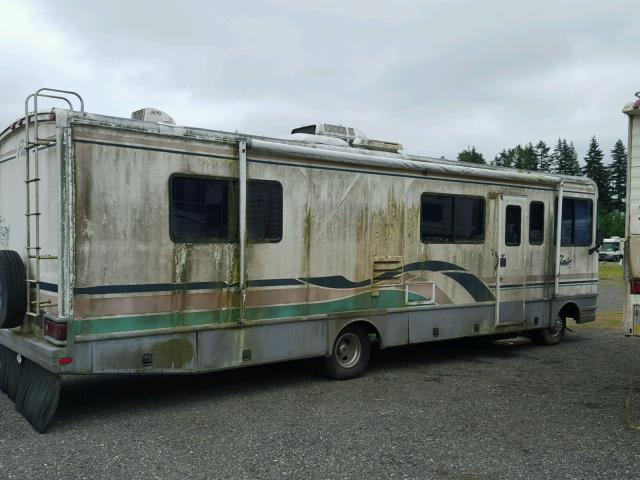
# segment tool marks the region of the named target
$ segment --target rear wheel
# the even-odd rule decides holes
[[[328,377],[339,380],[350,379],[360,376],[365,373],[371,354],[371,343],[367,330],[361,326],[357,325],[348,326],[337,336],[330,354],[322,359],[322,366],[323,371]]]
[[[559,315],[557,315],[552,326],[542,329],[533,331],[531,337],[534,343],[542,345],[555,345],[560,343],[564,336],[566,328],[566,322],[564,318]]]
[[[24,264],[20,256],[17,252],[9,250],[0,250],[0,328],[13,328],[21,325],[23,321],[26,311],[27,294],[26,287],[26,277]]]

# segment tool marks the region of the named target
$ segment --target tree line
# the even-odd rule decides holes
[[[606,236],[624,236],[624,211],[626,188],[627,152],[622,140],[617,140],[610,152],[611,162],[604,164],[604,154],[595,136],[593,136],[581,166],[573,143],[561,138],[557,142],[552,150],[542,139],[535,144],[518,145],[512,148],[503,149],[489,164],[496,166],[569,175],[582,175],[591,178],[597,186],[598,190],[599,225]],[[484,156],[472,145],[458,154],[458,161],[486,164]]]

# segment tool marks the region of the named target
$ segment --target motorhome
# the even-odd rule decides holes
[[[625,245],[624,258],[626,283],[623,327],[626,335],[640,335],[640,92],[636,92],[636,100],[624,106],[623,111],[628,117],[628,150],[626,200],[625,231]]]
[[[142,109],[127,119],[88,113],[79,94],[44,88],[27,97],[24,116],[0,133],[0,386],[16,403],[16,407],[38,431],[45,431],[56,410],[62,376],[72,374],[192,374],[302,358],[317,358],[327,376],[341,380],[364,374],[372,349],[466,337],[527,335],[540,344],[556,344],[562,340],[567,318],[582,323],[595,320],[598,279],[596,225],[597,190],[590,179],[493,167],[404,154],[399,143],[371,139],[357,129],[323,122],[293,129],[291,134],[276,138],[181,126],[156,109]],[[42,109],[44,101],[61,102],[64,108]]]

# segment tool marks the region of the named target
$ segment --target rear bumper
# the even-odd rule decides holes
[[[66,356],[67,352],[65,348],[57,347],[43,339],[20,333],[18,329],[10,330],[2,329],[0,332],[0,344],[14,352],[28,359],[47,370],[56,374],[68,373],[69,366],[60,365],[60,359]]]

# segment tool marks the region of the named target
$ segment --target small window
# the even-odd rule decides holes
[[[201,242],[206,241],[228,241],[230,237],[229,219],[230,199],[230,184],[228,180],[209,179],[194,177],[171,177],[171,209],[170,226],[172,237],[177,241]]]
[[[562,209],[561,242],[562,246],[590,246],[592,242],[593,214],[593,202],[588,199],[564,198]]]
[[[542,245],[544,240],[544,203],[540,202],[531,202],[529,212],[529,243],[532,245]]]
[[[454,242],[465,243],[478,243],[483,241],[484,235],[485,202],[484,198],[425,194],[421,198],[421,238],[422,242],[441,243],[450,243]]]
[[[247,235],[249,241],[276,242],[280,241],[282,237],[282,187],[280,183],[272,181],[249,181],[247,192]]]
[[[422,241],[438,242],[453,242],[453,197],[447,196],[440,196],[423,194],[421,204],[421,237]]]
[[[170,182],[170,235],[175,242],[238,242],[239,235],[238,222],[239,194],[239,183],[237,179],[221,179],[186,176],[172,176]],[[280,183],[273,181],[249,180],[247,186],[247,237],[250,242],[279,242],[282,237],[282,223],[283,213],[282,187]]]
[[[519,246],[521,243],[521,207],[516,205],[507,205],[505,219],[505,246]]]

